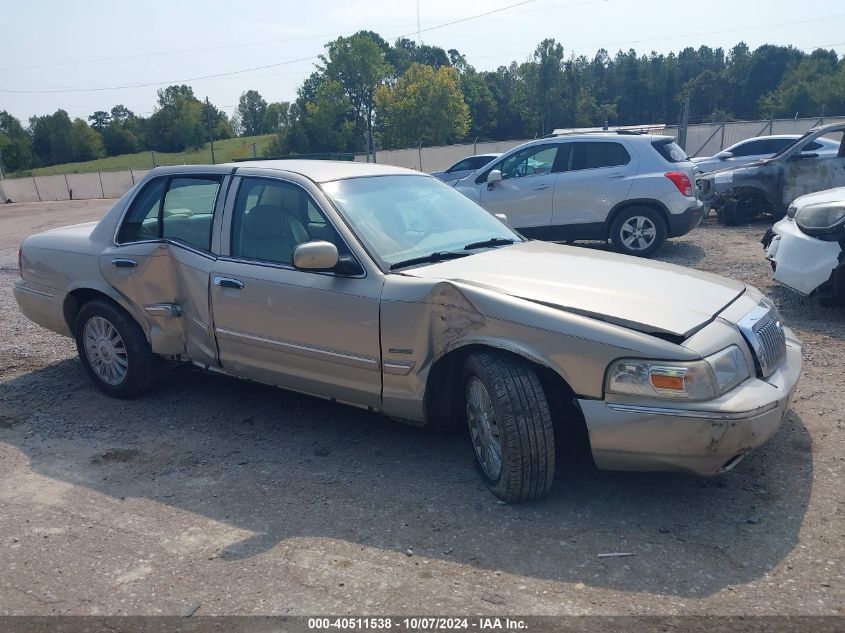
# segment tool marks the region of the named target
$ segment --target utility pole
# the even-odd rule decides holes
[[[686,150],[689,119],[690,98],[686,97],[684,101],[683,113],[682,115],[679,132],[679,144],[682,149]]]
[[[213,131],[211,127],[211,108],[208,96],[206,98],[207,112],[207,124],[209,136],[211,152],[212,164],[216,164],[214,148],[213,139]]]

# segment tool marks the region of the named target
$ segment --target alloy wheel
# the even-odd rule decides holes
[[[99,378],[104,382],[110,385],[120,385],[126,377],[128,370],[128,356],[125,344],[118,330],[106,319],[100,316],[94,316],[87,321],[84,328],[83,338],[85,351],[89,364]]]
[[[466,398],[467,417],[472,441],[479,463],[486,476],[495,481],[499,479],[502,469],[502,453],[500,433],[491,399],[482,381],[477,376],[472,376],[468,382]]]

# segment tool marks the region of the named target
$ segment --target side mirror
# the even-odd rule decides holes
[[[716,158],[720,160],[725,160],[729,159],[733,157],[733,153],[729,151],[722,151],[716,155]]]
[[[508,217],[506,214],[502,213],[497,213],[493,215],[496,218],[502,223],[507,226],[509,226],[509,222]]]
[[[500,182],[503,180],[502,174],[500,170],[492,170],[487,177],[487,181],[488,189],[492,189],[495,185],[495,183]]]
[[[317,271],[334,269],[337,265],[339,261],[339,254],[336,246],[330,242],[324,241],[313,241],[301,244],[296,247],[293,254],[293,264],[295,268],[302,270],[313,270]]]

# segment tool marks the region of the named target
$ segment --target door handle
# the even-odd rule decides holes
[[[244,283],[239,280],[231,278],[222,277],[214,277],[213,282],[216,285],[227,288],[240,289],[244,288]]]
[[[138,264],[136,260],[125,258],[114,258],[111,262],[113,266],[120,268],[134,268],[138,266]]]
[[[542,190],[550,188],[550,185],[547,183],[543,183],[545,184],[540,184],[533,187],[534,190]]]
[[[624,177],[624,173],[620,172],[615,172],[608,175],[608,178],[615,179],[621,178]]]

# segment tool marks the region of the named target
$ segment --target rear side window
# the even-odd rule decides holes
[[[670,163],[680,163],[690,161],[684,150],[672,140],[665,140],[653,141],[652,145],[665,160]]]
[[[210,251],[213,214],[222,179],[218,177],[175,177],[157,179],[149,183],[133,203],[118,233],[118,243],[166,239],[185,244],[206,251]]]
[[[630,156],[622,144],[613,142],[585,142],[572,144],[572,155],[570,167],[570,171],[593,169],[626,165],[630,162]]]
[[[796,139],[769,139],[766,153],[774,154],[779,152],[795,142]],[[808,150],[815,149],[820,149],[821,145],[817,143],[812,143],[806,147]]]
[[[160,234],[159,211],[165,188],[166,178],[160,178],[148,183],[134,202],[125,217],[117,238],[118,244],[159,239]]]

